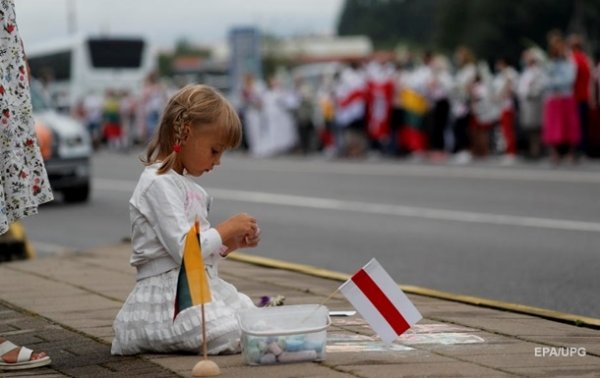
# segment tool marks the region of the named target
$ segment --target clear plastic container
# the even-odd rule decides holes
[[[327,335],[327,328],[330,324],[329,312],[327,307],[322,305],[289,305],[285,306],[250,309],[241,311],[238,315],[238,319],[242,332],[242,356],[245,362],[250,365],[260,365],[312,361],[321,361],[325,359],[325,354]]]

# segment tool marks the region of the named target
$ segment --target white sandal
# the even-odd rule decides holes
[[[51,360],[49,356],[46,356],[38,359],[32,360],[31,359],[33,352],[31,349],[21,346],[18,354],[17,361],[12,363],[7,362],[1,357],[19,347],[6,339],[4,342],[0,343],[0,370],[19,370],[30,369],[45,366],[50,364]]]

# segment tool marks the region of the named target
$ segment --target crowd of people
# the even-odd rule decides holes
[[[457,48],[452,59],[426,51],[420,58],[410,54],[399,62],[389,55],[380,54],[365,62],[336,65],[332,73],[309,78],[294,70],[291,74],[271,76],[266,83],[249,74],[244,77],[236,105],[244,126],[243,146],[252,156],[265,157],[289,153],[322,153],[330,157],[361,157],[373,154],[389,156],[409,156],[418,160],[449,161],[461,164],[491,156],[500,156],[502,164],[511,164],[520,156],[534,160],[547,155],[555,165],[563,161],[575,162],[582,157],[597,155],[600,144],[600,62],[591,60],[582,47],[581,38],[574,34],[566,38],[558,30],[548,33],[548,51],[535,47],[524,49],[518,69],[506,58],[501,57],[492,62],[476,58],[469,48],[462,46]],[[161,83],[156,75],[150,75],[139,95],[108,91],[103,97],[92,93],[81,101],[74,113],[86,123],[97,148],[102,142],[115,149],[127,148],[135,143],[145,144],[152,135],[168,98],[175,90]]]
[[[156,73],[151,73],[146,79],[140,93],[133,93],[125,91],[107,90],[104,94],[91,92],[81,99],[72,112],[75,117],[81,120],[88,130],[95,149],[103,145],[114,150],[126,150],[134,144],[144,144],[150,139],[160,120],[161,115],[169,97],[175,91],[160,81]]]
[[[536,159],[547,154],[556,165],[563,160],[574,162],[579,158],[590,154],[590,130],[594,134],[600,126],[597,113],[600,89],[600,64],[594,64],[582,48],[581,39],[574,34],[566,38],[558,31],[548,33],[548,47],[546,52],[538,48],[529,48],[523,51],[520,73],[506,58],[496,58],[491,69],[485,60],[477,60],[468,47],[458,47],[452,65],[447,57],[426,52],[418,62],[413,58],[397,63],[382,55],[364,63],[347,65],[332,76],[323,76],[318,84],[312,86],[300,75],[293,77],[293,84],[284,88],[281,78],[270,78],[266,86],[249,74],[245,79],[239,108],[244,122],[247,149],[255,156],[269,156],[293,151],[307,153],[321,150],[332,157],[359,157],[374,152],[391,156],[412,156],[418,159],[447,160],[462,163],[492,155],[501,155],[502,164],[512,164],[519,155]]]

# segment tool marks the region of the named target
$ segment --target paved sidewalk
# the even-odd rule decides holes
[[[332,318],[333,323],[328,332],[327,356],[325,362],[272,366],[251,367],[244,364],[240,355],[212,357],[221,368],[223,377],[406,377],[410,376],[459,377],[600,377],[600,331],[556,322],[526,315],[491,309],[417,295],[408,295],[425,317],[412,331],[404,335],[389,349],[383,345],[359,316]],[[191,355],[145,355],[137,357],[113,357],[109,355],[109,345],[112,338],[112,321],[134,283],[134,270],[128,266],[129,244],[124,244],[80,253],[41,259],[0,264],[0,334],[17,343],[49,352],[54,362],[50,367],[22,372],[0,372],[0,377],[104,377],[147,377],[191,376],[191,369],[200,357]],[[339,286],[339,282],[279,268],[272,268],[231,260],[222,263],[221,276],[255,299],[266,294],[282,294],[287,297],[286,304],[319,303]],[[350,310],[350,304],[338,294],[327,305],[332,310]]]
[[[86,376],[90,377],[103,376],[137,376],[160,377],[178,377],[178,375],[160,366],[149,363],[139,358],[133,357],[116,357],[110,356],[108,345],[75,330],[71,330],[42,317],[0,303],[0,334],[18,345],[25,345],[37,351],[50,351],[54,366],[46,368],[17,372],[0,372],[0,377],[27,376],[41,376],[45,378],[69,376]]]

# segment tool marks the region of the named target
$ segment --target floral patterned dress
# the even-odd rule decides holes
[[[0,7],[0,234],[5,233],[11,223],[25,216],[36,214],[39,205],[53,199],[53,197],[35,134],[27,71],[22,43],[17,30],[13,0],[0,0]]]

